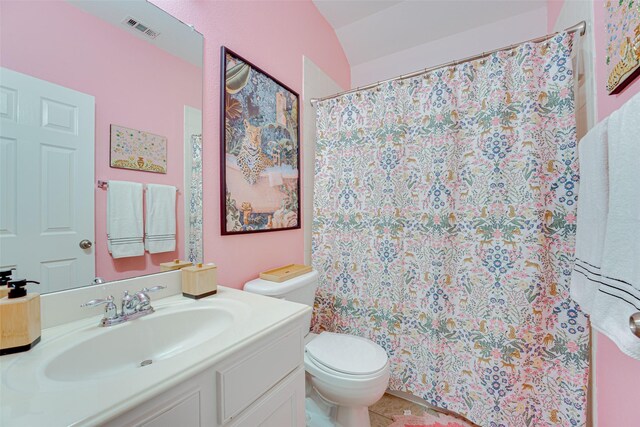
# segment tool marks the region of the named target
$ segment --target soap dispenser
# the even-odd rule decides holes
[[[40,341],[41,332],[40,294],[35,293],[27,294],[26,285],[30,283],[40,284],[39,282],[31,281],[24,279],[18,279],[8,282],[9,291],[7,296],[0,299],[0,355],[10,354],[29,350]]]
[[[9,291],[8,284],[12,279],[11,280],[12,272],[16,270],[13,268],[4,271],[0,271],[0,299],[6,296],[8,296],[7,295]]]

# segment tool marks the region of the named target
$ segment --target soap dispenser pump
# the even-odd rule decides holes
[[[8,295],[8,299],[11,299],[23,297],[27,295],[26,285],[30,283],[39,284],[39,282],[35,281],[28,281],[25,279],[16,279],[8,282],[9,291]],[[31,294],[34,295],[39,295],[37,294]]]
[[[7,296],[0,299],[0,355],[10,354],[29,350],[40,341],[41,331],[40,295],[36,293],[27,293],[26,285],[30,283],[40,284],[39,282],[22,279],[17,279],[8,282],[9,291]]]
[[[0,271],[0,299],[6,296],[8,296],[7,295],[9,291],[8,284],[12,279],[12,274],[14,270],[16,269],[12,268],[4,271]]]

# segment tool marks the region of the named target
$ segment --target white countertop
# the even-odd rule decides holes
[[[75,426],[94,425],[108,420],[131,409],[196,374],[218,363],[233,351],[250,344],[283,323],[300,320],[310,311],[310,307],[303,305],[223,287],[219,287],[216,295],[200,300],[191,300],[178,295],[151,301],[158,314],[165,308],[182,301],[186,304],[214,303],[244,311],[240,319],[222,333],[188,350],[125,375],[108,376],[98,379],[83,381],[54,381],[44,376],[42,364],[50,359],[52,352],[59,352],[63,343],[67,348],[70,338],[80,340],[102,329],[97,326],[100,317],[79,320],[43,330],[41,342],[29,351],[0,357],[0,423],[3,427],[20,426]]]

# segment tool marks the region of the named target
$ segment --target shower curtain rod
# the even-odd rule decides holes
[[[310,101],[311,105],[315,107],[317,103],[326,100],[339,97],[348,94],[372,88],[391,81],[402,80],[428,73],[439,69],[457,65],[486,57],[494,53],[513,49],[523,44],[531,42],[535,43],[544,41],[550,39],[561,32],[550,34],[493,50],[459,60],[451,61],[437,66],[431,67],[385,80],[380,81],[336,94],[321,98],[312,98]],[[580,37],[584,35],[586,31],[586,22],[582,21],[562,31],[568,33],[579,32]]]

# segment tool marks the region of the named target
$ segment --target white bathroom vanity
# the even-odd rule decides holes
[[[78,319],[43,329],[41,343],[28,352],[2,356],[0,360],[0,423],[3,427],[22,426],[83,426],[88,425],[123,426],[270,426],[305,426],[305,379],[303,362],[305,319],[311,310],[306,306],[219,286],[217,295],[199,300],[188,299],[176,294],[174,285],[166,292],[175,294],[152,300],[155,313],[111,327],[99,327],[100,314]],[[87,297],[91,293],[82,288],[82,295],[57,295],[57,302]],[[56,302],[44,300],[43,315]]]

